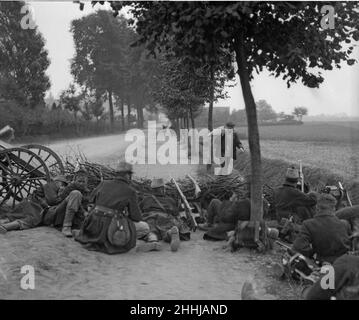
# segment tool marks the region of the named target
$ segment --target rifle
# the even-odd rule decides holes
[[[347,201],[350,206],[351,207],[352,207],[352,203],[347,190],[345,189],[344,188],[341,182],[340,181],[338,182],[339,188],[344,194],[344,197],[345,195]]]
[[[185,196],[178,185],[174,178],[171,177],[172,182],[173,181],[176,188],[185,206],[186,217],[190,223],[190,226],[191,230],[196,231],[197,225],[197,223],[194,216],[192,212],[192,210]]]
[[[299,160],[299,175],[301,183],[301,191],[304,192],[304,175],[302,169],[302,162],[303,161]]]
[[[195,187],[195,198],[198,198],[199,194],[200,196],[201,190],[197,182],[196,181],[191,175],[187,174],[187,175],[189,178],[193,183]]]

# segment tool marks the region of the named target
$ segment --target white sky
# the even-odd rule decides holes
[[[359,116],[359,63],[352,66],[343,65],[341,69],[322,73],[325,80],[319,89],[310,89],[298,83],[287,89],[285,81],[272,77],[266,72],[257,75],[252,83],[252,88],[255,100],[265,99],[278,112],[282,111],[290,114],[295,106],[304,106],[308,108],[309,115],[345,113],[350,116]],[[70,72],[70,60],[75,53],[72,35],[69,30],[71,21],[94,11],[90,3],[86,3],[84,11],[80,11],[79,5],[70,2],[42,1],[37,2],[31,1],[30,3],[34,10],[36,23],[44,37],[51,62],[47,73],[50,77],[52,94],[57,97],[62,90],[66,89],[72,79]],[[216,105],[229,106],[233,109],[244,109],[244,104],[239,83],[234,87],[228,89],[230,99],[219,101]],[[357,46],[354,57],[359,61],[359,48]],[[96,8],[104,8],[104,6],[97,5]]]

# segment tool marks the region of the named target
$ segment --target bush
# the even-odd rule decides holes
[[[45,107],[38,107],[34,109],[30,109],[21,107],[12,102],[0,102],[0,128],[9,125],[14,128],[16,138],[21,140],[26,137],[33,136],[48,136],[57,138],[78,136],[92,134],[110,133],[109,122],[104,120],[98,121],[87,121],[82,118],[76,120],[73,115],[69,111],[60,109],[49,110]],[[119,131],[123,129],[119,123],[116,123],[114,130]]]

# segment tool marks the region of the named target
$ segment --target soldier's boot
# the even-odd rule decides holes
[[[70,237],[74,236],[72,234],[72,222],[75,215],[75,211],[71,209],[67,209],[66,211],[64,220],[63,225],[62,232],[65,236],[70,238]]]
[[[178,227],[174,226],[168,231],[168,235],[170,238],[170,247],[172,252],[174,252],[178,251],[180,244],[179,230]]]
[[[0,225],[0,232],[1,234],[5,234],[7,231],[20,230],[20,225],[18,221],[12,221],[14,222],[10,222]]]
[[[137,245],[136,250],[136,251],[140,252],[159,251],[161,250],[161,244],[159,243],[159,239],[156,233],[152,232],[149,232],[143,240]]]

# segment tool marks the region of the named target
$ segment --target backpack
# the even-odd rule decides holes
[[[87,246],[86,249],[104,252],[109,254],[124,253],[128,251],[136,246],[136,229],[134,223],[128,216],[126,209],[120,211],[118,210],[114,210],[101,206],[95,206],[86,218],[82,226],[79,235],[74,239]]]

